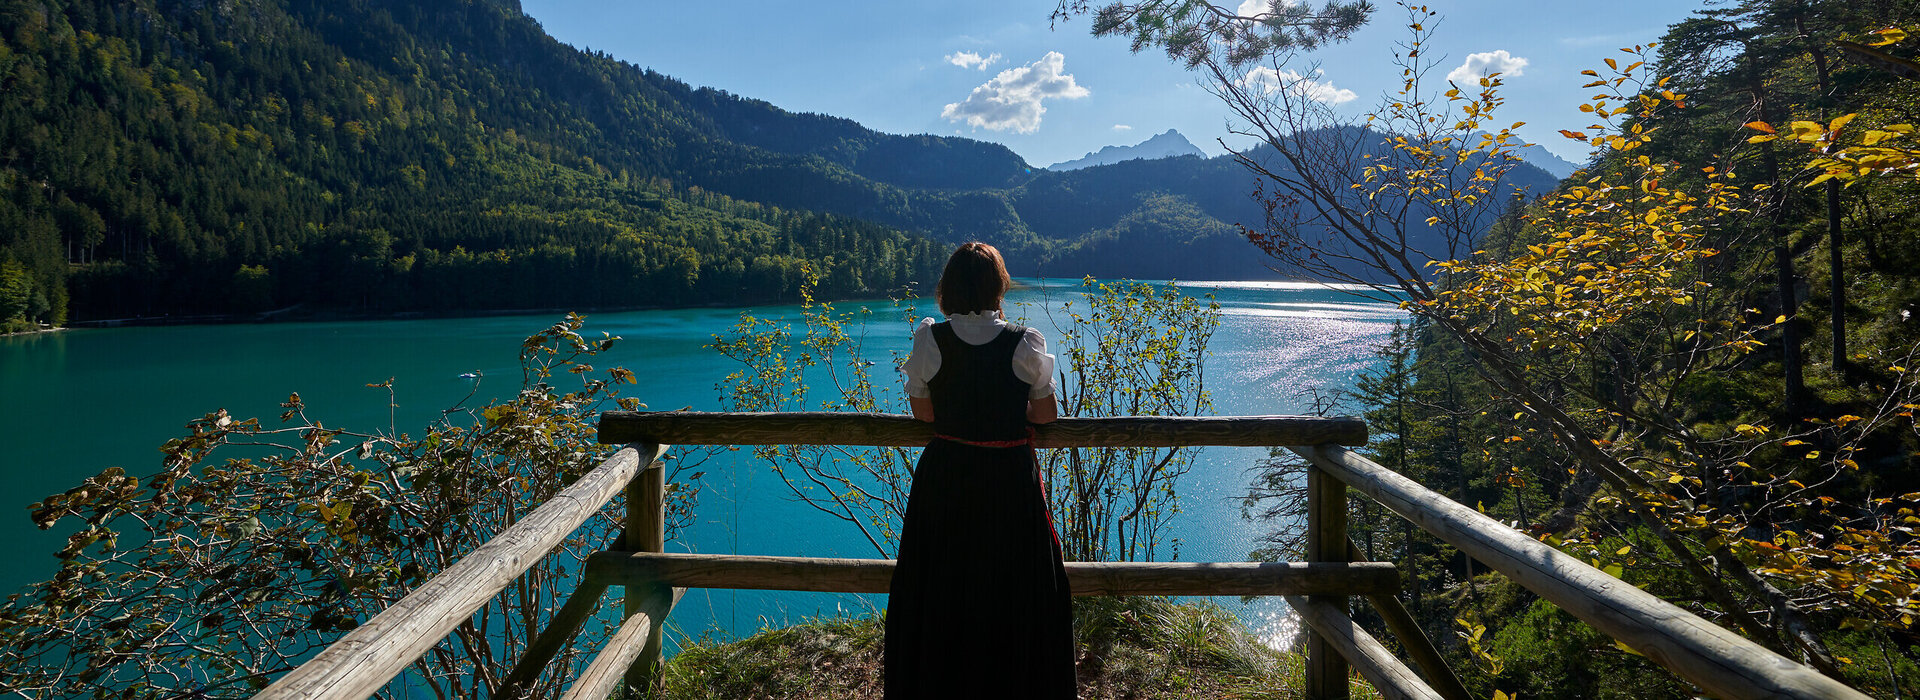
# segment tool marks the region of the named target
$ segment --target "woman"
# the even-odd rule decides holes
[[[926,319],[915,329],[912,353],[903,369],[914,417],[934,424],[936,438],[926,447],[917,466],[903,526],[887,612],[884,663],[885,696],[891,700],[958,697],[1074,699],[1075,693],[1070,593],[1030,437],[1030,423],[1048,423],[1057,417],[1051,379],[1054,361],[1040,332],[1004,322],[1000,306],[1011,281],[998,250],[976,241],[962,246],[949,259],[936,289],[936,299],[948,322]]]

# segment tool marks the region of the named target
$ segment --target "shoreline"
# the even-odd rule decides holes
[[[292,307],[266,312],[223,314],[173,315],[72,321],[57,330],[159,326],[224,325],[323,322],[474,318],[528,315],[616,313],[621,312],[746,306],[755,303],[799,303],[775,300],[758,302],[708,302],[679,305],[651,305],[490,309],[465,309],[418,311],[363,312],[334,309],[303,309]]]
[[[554,307],[487,309],[457,309],[372,312],[320,307],[310,308],[304,303],[262,312],[146,316],[68,321],[65,326],[10,334],[0,334],[0,338],[31,335],[66,330],[134,327],[402,320],[472,318],[526,315],[585,314],[688,309],[749,307],[768,304],[791,305],[800,303],[798,297],[791,299],[727,300],[682,304],[642,304],[584,307]],[[1179,286],[1204,289],[1214,284],[1301,285],[1328,286],[1322,282],[1280,279],[1276,280],[1203,281],[1137,280],[1157,284],[1173,283]],[[1012,289],[1044,289],[1055,286],[1047,282],[1069,282],[1076,287],[1081,278],[1030,277],[1013,279]],[[877,290],[835,298],[815,298],[818,302],[881,301],[892,299]],[[932,301],[931,296],[914,298]]]
[[[54,333],[68,330],[73,326],[51,326],[44,328],[40,328],[32,330],[10,332],[8,333],[0,333],[0,338],[21,338]]]

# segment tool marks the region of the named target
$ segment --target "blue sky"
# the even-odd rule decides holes
[[[523,0],[524,9],[557,38],[576,47],[595,49],[692,83],[767,101],[791,111],[841,115],[883,132],[959,135],[1005,144],[1036,167],[1075,158],[1106,145],[1135,143],[1172,127],[1211,154],[1246,144],[1228,136],[1229,111],[1198,84],[1202,75],[1184,70],[1155,49],[1133,54],[1124,38],[1092,38],[1086,16],[1050,28],[1051,0],[760,2],[753,3],[611,2],[604,0]],[[1657,40],[1668,26],[1703,6],[1700,2],[1614,1],[1603,10],[1562,0],[1526,2],[1431,2],[1443,19],[1430,47],[1444,55],[1440,73],[1473,62],[1508,66],[1502,122],[1525,121],[1521,135],[1576,163],[1585,157],[1584,145],[1558,137],[1557,129],[1581,129],[1589,123],[1576,108],[1587,95],[1578,71],[1598,66],[1620,47]],[[1364,114],[1398,86],[1398,71],[1390,64],[1392,43],[1406,38],[1404,11],[1384,3],[1354,40],[1294,59],[1290,67],[1304,72],[1317,62],[1326,97],[1351,114]]]

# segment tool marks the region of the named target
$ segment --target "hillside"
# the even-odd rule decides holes
[[[1088,700],[1153,700],[1267,697],[1298,697],[1304,682],[1303,654],[1274,649],[1245,630],[1230,614],[1209,602],[1182,604],[1158,597],[1090,598],[1075,599],[1076,667],[1081,698]],[[663,666],[663,698],[768,698],[856,700],[882,697],[881,666],[883,619],[877,615],[818,619],[762,632],[740,640],[694,640]],[[1361,685],[1361,697],[1375,697],[1371,687]]]
[[[1014,205],[1024,224],[1052,245],[1039,264],[1039,272],[1054,276],[1079,276],[1077,270],[1094,269],[1110,275],[1146,278],[1223,279],[1271,278],[1280,275],[1300,275],[1299,271],[1268,268],[1276,263],[1247,241],[1241,225],[1258,230],[1268,224],[1266,208],[1251,197],[1256,178],[1230,155],[1208,159],[1186,157],[1150,160],[1140,159],[1064,172],[1042,172],[1012,193]],[[1292,138],[1323,141],[1328,147],[1361,152],[1385,153],[1385,135],[1358,127],[1298,134]],[[1536,196],[1552,191],[1559,178],[1523,162],[1507,173],[1506,187]],[[1290,171],[1269,146],[1250,149],[1247,156],[1280,174]],[[1282,211],[1275,224],[1309,230],[1321,228],[1309,218],[1296,219]],[[1487,201],[1474,209],[1491,225],[1505,198]],[[1434,212],[1422,209],[1407,213],[1407,221],[1423,221]],[[1425,226],[1414,224],[1415,244],[1428,245],[1421,236]],[[1358,182],[1360,172],[1348,175]]]
[[[0,315],[18,324],[118,317],[262,311],[296,304],[363,312],[742,303],[788,297],[805,267],[822,272],[824,295],[871,294],[928,282],[953,242],[979,238],[1004,247],[1017,274],[1171,277],[1272,276],[1235,227],[1260,224],[1265,213],[1245,196],[1253,180],[1228,159],[1136,160],[1063,172],[1036,171],[1005,147],[964,138],[881,134],[839,117],[786,112],[772,104],[682,82],[627,62],[560,44],[510,2],[475,0],[258,0],[212,4],[174,0],[0,0],[0,137],[9,155],[0,165],[0,272]]]
[[[1000,146],[876,135],[842,120],[802,115],[787,119],[827,142],[786,139],[783,152],[728,140],[727,133],[747,133],[758,104],[699,90],[609,58],[564,47],[510,5],[442,0],[415,3],[267,1],[232,4],[79,1],[0,4],[0,66],[9,89],[0,105],[0,133],[10,156],[0,171],[0,240],[10,281],[27,280],[40,320],[179,313],[249,311],[302,302],[364,310],[663,305],[776,298],[791,293],[803,265],[820,270],[826,295],[879,291],[930,279],[945,245],[892,227],[780,205],[845,189],[841,202],[884,199],[890,189],[851,172],[855,168],[917,184],[972,186],[992,172],[1006,178],[1025,165]],[[973,181],[936,182],[917,168],[935,159],[897,154],[942,151]],[[714,193],[775,176],[792,187],[751,202]]]

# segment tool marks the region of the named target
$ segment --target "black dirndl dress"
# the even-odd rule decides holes
[[[916,469],[904,521],[885,622],[884,679],[887,700],[920,700],[928,698],[1045,699],[1070,700],[1076,696],[1070,592],[1025,416],[1030,385],[1013,374],[1012,357],[1026,330],[1009,324],[990,342],[975,347],[959,339],[947,322],[931,326],[941,357],[940,369],[928,383],[938,437],[925,448]]]

